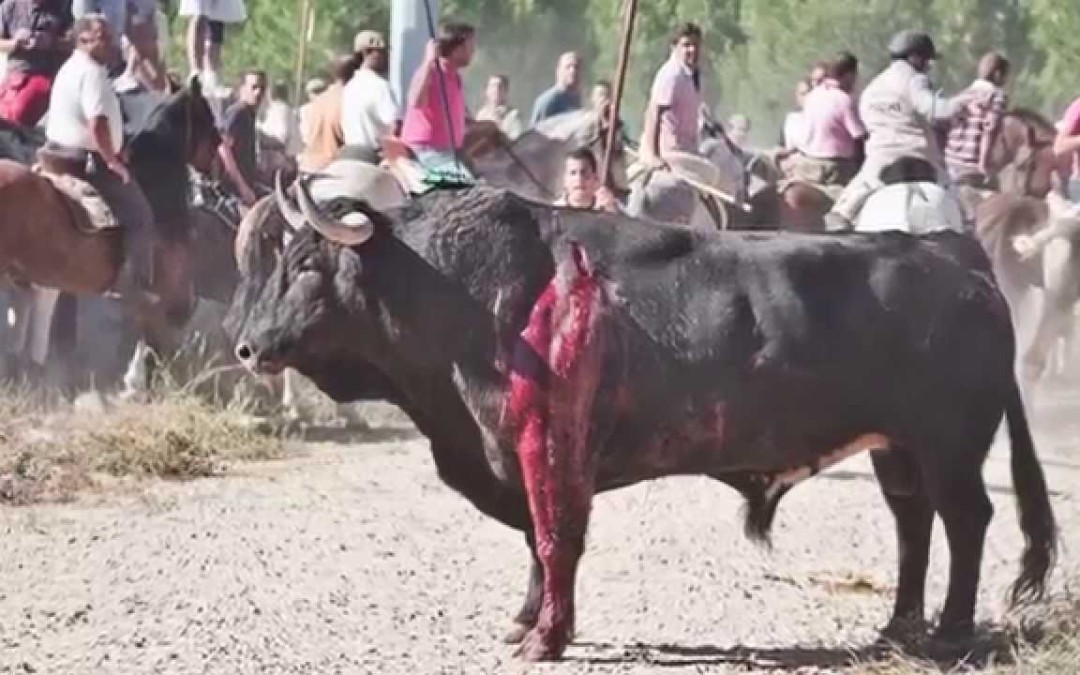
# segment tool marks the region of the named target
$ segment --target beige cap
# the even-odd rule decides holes
[[[359,52],[372,49],[386,49],[387,47],[384,37],[379,33],[375,31],[365,30],[356,34],[353,44],[353,52]]]

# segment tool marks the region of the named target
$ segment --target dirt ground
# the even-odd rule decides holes
[[[0,673],[94,674],[461,673],[575,673],[722,672],[782,668],[802,673],[828,672],[856,658],[887,618],[895,575],[894,530],[866,458],[855,458],[795,489],[781,505],[771,554],[742,538],[737,494],[705,479],[668,479],[599,497],[580,578],[578,636],[562,664],[527,668],[500,639],[523,596],[528,560],[522,537],[485,518],[438,481],[424,441],[402,425],[386,423],[360,443],[308,442],[285,461],[239,466],[226,478],[180,483],[156,482],[135,494],[91,495],[73,504],[0,510]],[[1080,533],[1080,414],[1080,387],[1072,397],[1060,390],[1042,398],[1034,429],[1063,533],[1064,553],[1056,584],[1080,570],[1074,555]],[[980,616],[999,618],[1005,592],[1015,575],[1022,544],[1013,506],[1006,444],[998,443],[986,468],[996,511],[984,561]],[[936,529],[929,606],[941,607],[946,558],[940,528]]]

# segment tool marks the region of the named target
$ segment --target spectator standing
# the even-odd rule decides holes
[[[0,51],[7,55],[7,70],[0,85],[0,116],[9,121],[27,127],[35,126],[44,115],[48,107],[52,85],[58,71],[72,50],[71,30],[73,19],[64,0],[5,0],[0,6]]]
[[[189,18],[187,34],[187,51],[190,73],[199,75],[206,90],[218,93],[223,48],[225,40],[225,24],[241,23],[246,20],[247,14],[244,0],[180,0],[179,15]]]
[[[518,111],[509,105],[508,99],[509,89],[509,78],[504,75],[493,75],[488,81],[485,91],[485,103],[477,110],[476,119],[495,122],[506,136],[512,140],[518,137],[522,132],[522,125]]]
[[[267,76],[262,70],[248,70],[243,74],[236,101],[226,109],[221,126],[222,142],[219,148],[219,153],[227,178],[244,204],[250,207],[258,200],[258,141],[257,118],[267,87]]]
[[[288,85],[284,82],[280,81],[275,83],[271,89],[263,114],[259,129],[263,134],[280,142],[289,157],[295,157],[302,149],[299,126],[297,120],[296,112],[288,101]]]
[[[556,83],[536,99],[531,118],[531,126],[535,126],[539,122],[550,117],[577,110],[582,107],[582,99],[580,90],[581,58],[576,52],[566,52],[559,57],[557,68]]]

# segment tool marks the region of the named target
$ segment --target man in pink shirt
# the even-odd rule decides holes
[[[414,153],[418,161],[430,169],[449,168],[457,165],[455,154],[462,146],[466,123],[466,105],[461,70],[470,64],[475,51],[475,30],[471,25],[460,23],[447,23],[441,26],[439,38],[428,45],[424,60],[414,75],[408,93],[408,104],[401,131],[401,139]]]
[[[846,51],[827,66],[825,79],[806,96],[804,107],[805,136],[796,144],[796,152],[785,166],[790,177],[822,185],[846,185],[857,172],[862,154],[862,144],[868,133],[859,116],[854,99],[851,94],[858,76],[858,59]]]
[[[645,120],[641,149],[642,163],[656,168],[665,166],[664,155],[670,151],[698,154],[700,112],[702,100],[700,92],[698,66],[702,35],[700,28],[692,23],[686,23],[677,30],[672,41],[671,56],[656,74],[652,87]]]

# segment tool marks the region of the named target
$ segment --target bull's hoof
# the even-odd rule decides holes
[[[506,644],[521,644],[528,633],[532,630],[532,626],[516,622],[513,625],[503,637],[503,642]]]
[[[560,635],[561,631],[551,630],[542,631],[538,628],[534,628],[527,633],[515,653],[517,657],[530,662],[556,661],[561,658],[569,641],[568,637]]]
[[[958,661],[968,656],[973,646],[973,629],[969,626],[964,628],[939,628],[928,641],[925,647],[925,655],[932,660],[942,662],[949,662]]]
[[[919,645],[926,639],[929,624],[924,618],[916,616],[909,617],[893,617],[888,624],[880,633],[880,641],[906,648]]]

